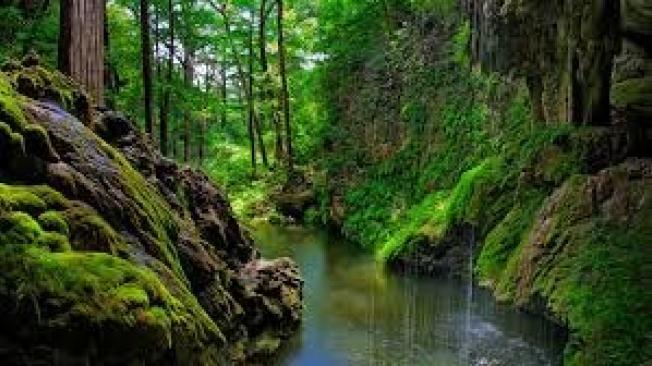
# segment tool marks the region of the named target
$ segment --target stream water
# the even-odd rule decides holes
[[[290,256],[300,265],[305,282],[304,319],[301,331],[286,345],[275,362],[279,365],[425,365],[440,366],[475,365],[499,366],[561,365],[564,333],[547,321],[497,304],[487,291],[472,287],[467,281],[437,280],[394,274],[383,269],[370,254],[357,250],[355,246],[319,231],[301,228],[281,228],[269,225],[259,225],[254,228],[254,234],[263,255],[269,257]]]

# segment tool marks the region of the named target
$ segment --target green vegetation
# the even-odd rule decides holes
[[[15,93],[8,78],[2,73],[0,73],[0,121],[7,123],[10,128],[19,132],[25,127],[27,123],[20,106],[18,97]]]
[[[0,183],[0,270],[3,274],[0,284],[0,299],[18,299],[15,322],[34,333],[49,332],[54,336],[70,331],[70,319],[76,319],[74,326],[91,340],[102,329],[111,329],[134,333],[133,342],[138,342],[139,348],[120,339],[103,339],[113,347],[124,347],[123,352],[135,349],[155,351],[169,348],[173,338],[181,336],[200,344],[223,341],[220,331],[183,284],[171,275],[164,276],[165,284],[150,270],[106,253],[118,254],[116,249],[125,249],[121,236],[90,208],[68,201],[59,193],[45,186],[11,186]],[[52,314],[44,314],[46,310],[33,307],[47,297]],[[91,253],[87,250],[101,251],[105,253]],[[40,322],[42,316],[48,323]]]
[[[37,299],[47,296],[57,303],[60,313],[48,319],[48,331],[54,334],[65,332],[68,323],[66,319],[73,317],[82,321],[76,327],[84,328],[87,336],[96,337],[95,330],[115,328],[125,330],[133,327],[135,334],[147,335],[147,337],[133,337],[132,341],[139,342],[141,350],[153,351],[169,348],[175,334],[194,332],[196,341],[208,340],[206,334],[219,334],[219,331],[196,302],[185,302],[190,296],[180,299],[172,295],[153,272],[113,256],[97,253],[55,253],[33,246],[19,246],[2,244],[0,266],[4,275],[0,283],[0,297],[14,296],[18,298]],[[36,315],[30,313],[38,310],[33,308],[29,314],[35,317],[24,319],[30,327],[38,326]],[[119,339],[107,339],[111,347],[119,347]],[[123,350],[139,348],[130,344]],[[17,282],[23,284],[18,288],[14,287]]]
[[[626,80],[597,80],[586,60],[541,59],[540,64],[509,59],[513,52],[545,52],[533,33],[531,45],[497,54],[477,36],[478,18],[471,22],[460,2],[451,0],[371,1],[332,0],[151,1],[118,0],[108,3],[107,105],[128,112],[167,157],[201,168],[228,193],[233,210],[241,219],[291,222],[281,214],[284,197],[305,198],[310,207],[299,207],[305,222],[332,226],[387,265],[408,257],[423,246],[442,247],[457,239],[457,229],[471,227],[477,240],[474,261],[476,278],[502,301],[552,316],[571,331],[565,359],[569,365],[637,365],[650,358],[650,328],[649,242],[652,237],[649,181],[644,172],[620,167],[638,138],[644,142],[652,92],[647,62],[623,62]],[[165,347],[177,331],[191,332],[193,339],[220,332],[191,295],[176,245],[197,232],[182,233],[184,212],[174,212],[157,187],[133,167],[119,151],[83,129],[115,175],[116,185],[132,204],[122,207],[138,238],[127,237],[90,206],[68,200],[49,187],[0,184],[0,270],[7,270],[8,279],[25,278],[25,288],[12,289],[8,280],[0,280],[0,297],[16,290],[22,298],[52,295],[71,307],[63,313],[96,322],[148,328],[158,337],[145,347]],[[31,123],[26,98],[53,100],[91,126],[87,97],[68,79],[41,66],[23,67],[11,60],[0,75],[0,155],[14,157],[31,153],[44,160],[59,159],[46,130]],[[58,1],[30,13],[20,4],[0,5],[0,27],[21,31],[0,35],[0,60],[21,59],[31,48],[39,52],[45,65],[54,65]],[[155,273],[121,258],[131,255],[129,240],[136,240],[174,273]],[[599,59],[615,47],[611,39],[559,52]],[[484,4],[510,16],[536,11],[527,1]],[[568,84],[574,94],[558,107],[547,83]],[[261,354],[278,347],[278,339],[261,337],[255,346]],[[618,126],[591,126],[592,119],[607,118],[610,107]],[[473,63],[484,57],[495,59],[500,75]],[[581,15],[593,21],[599,9],[585,8]],[[143,76],[143,63],[151,58],[152,77]],[[550,121],[557,115],[571,115],[579,121]],[[141,44],[145,32],[150,33],[151,51]],[[498,46],[512,34],[495,34]],[[148,84],[152,85],[148,102],[141,97]],[[595,31],[586,20],[580,33]],[[140,4],[147,4],[145,19],[140,18]],[[549,67],[556,80],[541,74]],[[612,82],[607,94],[600,87]],[[600,99],[605,93],[613,106]],[[183,201],[185,192],[174,192]]]

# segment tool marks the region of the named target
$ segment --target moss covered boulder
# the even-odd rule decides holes
[[[649,292],[652,275],[652,251],[650,239],[652,235],[652,160],[631,159],[619,165],[605,169],[594,175],[575,175],[562,185],[538,209],[540,200],[531,201],[533,205],[516,206],[488,236],[479,258],[478,271],[485,284],[493,288],[500,298],[535,312],[546,314],[570,330],[571,337],[567,350],[567,362],[571,365],[640,365],[651,358],[652,327],[649,312],[652,307],[652,297]]]
[[[0,74],[0,209],[0,347],[0,364],[204,364],[245,363],[261,340],[277,346],[296,329],[300,318],[302,286],[295,264],[288,260],[263,262],[248,235],[237,222],[224,195],[203,174],[163,158],[135,128],[132,123],[116,113],[94,111],[80,89],[67,78],[31,62],[6,66]]]

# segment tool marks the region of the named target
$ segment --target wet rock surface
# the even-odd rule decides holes
[[[97,364],[212,364],[245,362],[262,337],[278,348],[279,341],[292,333],[300,321],[302,283],[296,266],[291,260],[264,261],[247,233],[236,221],[224,194],[201,172],[177,164],[161,156],[132,123],[116,112],[90,110],[83,105],[83,92],[64,77],[31,64],[4,68],[0,119],[7,128],[0,129],[0,182],[9,183],[0,194],[0,217],[24,217],[25,224],[8,220],[6,240],[0,240],[2,272],[11,274],[0,282],[0,306],[4,314],[0,319],[0,358],[12,363]],[[62,225],[38,224],[35,217],[49,211]],[[53,284],[22,272],[30,267],[34,273],[60,281]],[[68,229],[54,240],[52,230],[58,226]],[[32,75],[39,76],[30,84],[23,80]],[[57,272],[53,264],[61,264],[65,270]],[[38,244],[48,239],[47,249]]]
[[[470,225],[458,225],[449,231],[442,240],[435,241],[425,236],[413,238],[410,243],[410,249],[402,252],[397,256],[390,259],[388,263],[391,268],[399,272],[415,274],[440,278],[469,278],[469,261],[473,258],[474,236],[474,228]]]

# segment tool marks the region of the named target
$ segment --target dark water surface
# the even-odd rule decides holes
[[[277,360],[277,365],[427,365],[440,366],[475,365],[509,365],[520,366],[561,364],[563,337],[558,329],[545,320],[497,304],[488,292],[468,286],[468,282],[419,278],[389,273],[377,264],[372,256],[357,249],[352,245],[319,231],[301,228],[281,228],[268,225],[257,225],[253,231],[264,257],[290,256],[300,265],[305,282],[304,293],[305,299],[304,319],[301,331],[286,346]]]

